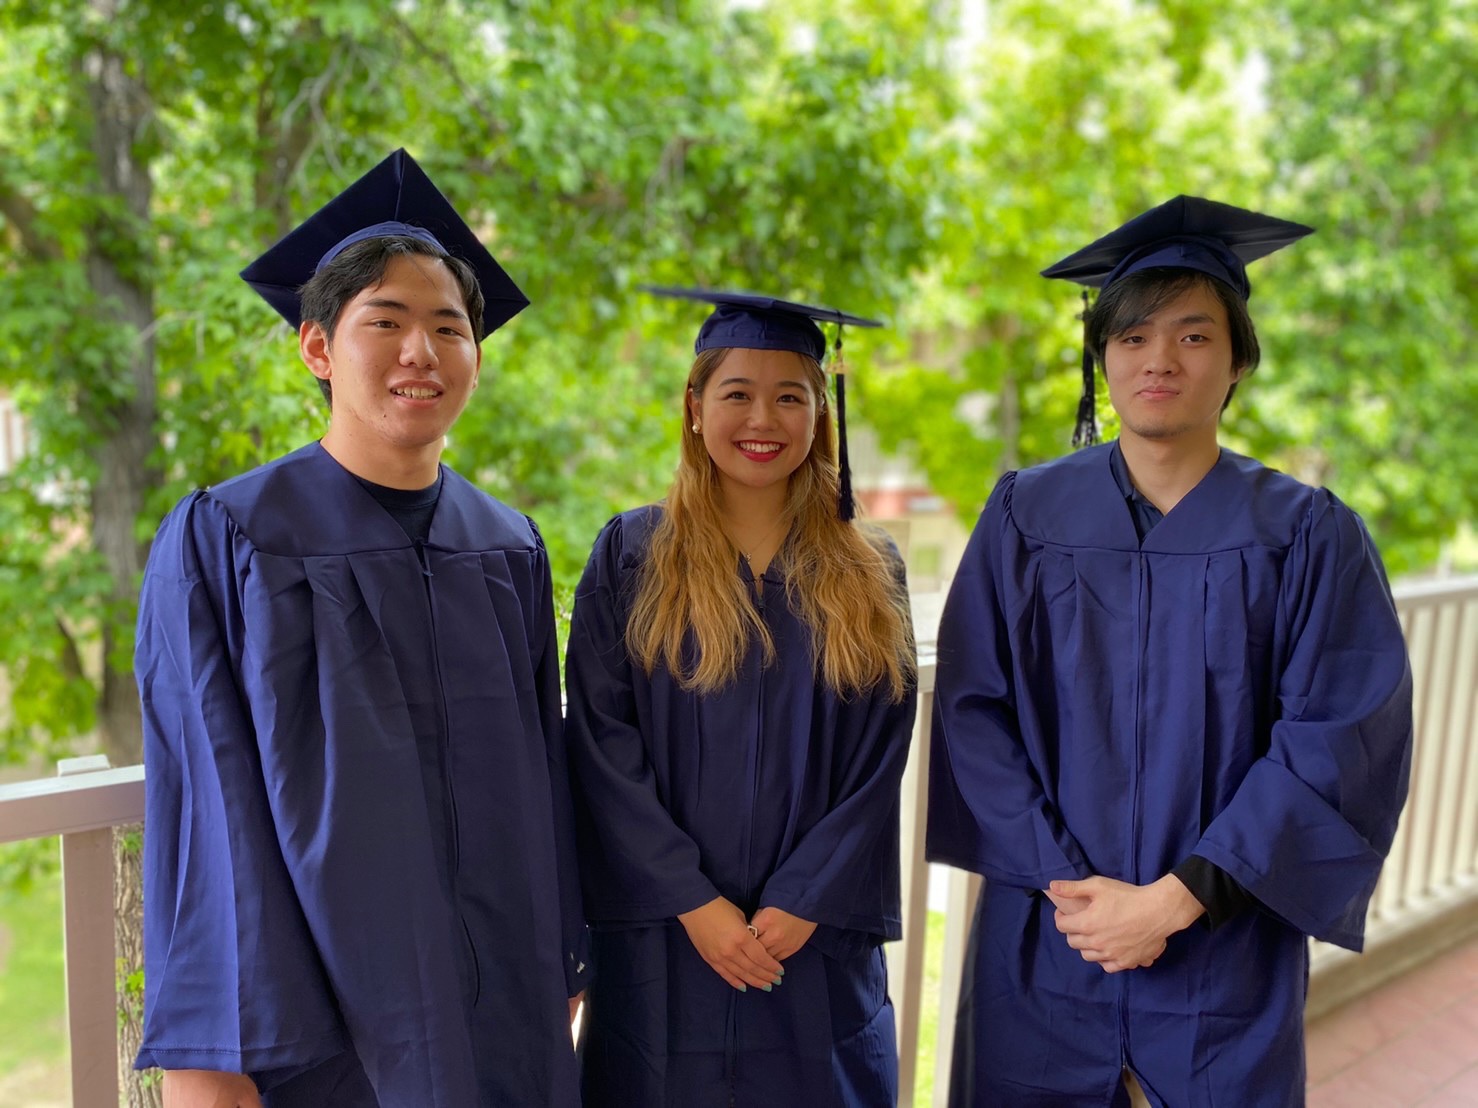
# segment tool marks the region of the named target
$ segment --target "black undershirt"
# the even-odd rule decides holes
[[[392,488],[374,483],[356,475],[356,479],[397,522],[412,541],[419,546],[427,542],[442,483],[442,476],[439,468],[436,481],[426,488],[409,490]]]
[[[1212,931],[1253,904],[1255,899],[1234,879],[1219,867],[1199,855],[1191,854],[1171,871],[1206,910],[1205,922]],[[1150,531],[1163,520],[1165,514],[1133,486],[1121,451],[1116,442],[1110,453],[1110,464],[1114,479],[1124,497],[1141,544]]]

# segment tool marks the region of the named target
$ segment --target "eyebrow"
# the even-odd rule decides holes
[[[361,306],[369,308],[388,309],[409,312],[409,307],[405,303],[388,298],[376,297],[362,302]],[[468,317],[465,312],[451,307],[442,307],[435,310],[433,314],[438,317],[452,318],[468,322]]]
[[[751,385],[755,383],[752,379],[741,377],[730,377],[721,381],[719,387],[726,387],[733,384],[742,384]],[[807,389],[808,387],[804,382],[787,380],[776,382],[776,387],[783,388]]]

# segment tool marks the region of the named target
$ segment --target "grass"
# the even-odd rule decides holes
[[[944,912],[930,911],[927,918],[923,979],[921,995],[920,1032],[915,1075],[915,1093],[913,1102],[916,1108],[928,1108],[933,1102],[936,1055],[940,1018],[940,991],[944,944],[945,916]]]
[[[0,881],[0,1089],[7,1104],[31,1095],[29,1090],[16,1089],[7,1081],[25,1072],[29,1083],[53,1084],[59,1072],[65,1081],[67,1048],[60,878],[59,868],[52,864],[41,867],[32,882]],[[15,870],[25,851],[34,856],[34,844],[0,844],[0,874]],[[54,858],[57,847],[54,839],[43,845]]]

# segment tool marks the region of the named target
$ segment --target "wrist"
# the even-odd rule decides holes
[[[1196,922],[1205,912],[1205,908],[1183,882],[1173,873],[1165,876],[1156,883],[1160,888],[1167,920],[1171,925],[1171,933],[1186,929]]]

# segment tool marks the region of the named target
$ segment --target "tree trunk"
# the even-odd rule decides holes
[[[102,621],[103,664],[97,719],[102,746],[113,765],[132,765],[141,759],[141,713],[130,666],[118,660],[119,612],[132,609],[148,548],[137,539],[136,528],[147,494],[160,480],[149,464],[155,441],[156,379],[150,214],[151,184],[148,159],[154,115],[149,91],[119,52],[101,40],[79,60],[91,121],[91,147],[96,167],[100,203],[94,225],[89,228],[86,270],[96,310],[107,315],[125,340],[109,369],[130,387],[105,393],[89,414],[96,437],[94,483],[91,491],[92,541],[113,581]],[[161,1101],[158,1081],[131,1070],[142,1032],[142,936],[140,839],[135,831],[118,836],[115,926],[119,984],[119,1064],[125,1103],[132,1108],[157,1108]],[[120,0],[90,0],[104,27],[115,19]]]
[[[147,550],[136,538],[136,526],[147,494],[160,479],[148,466],[153,447],[156,395],[153,289],[148,267],[149,249],[139,241],[149,233],[151,191],[150,168],[143,156],[154,121],[153,105],[145,85],[129,72],[125,57],[100,43],[81,59],[92,123],[91,140],[101,198],[115,202],[123,217],[102,214],[90,234],[85,267],[98,310],[111,316],[120,333],[129,337],[122,360],[109,368],[127,380],[130,387],[91,413],[99,436],[94,451],[96,475],[91,495],[92,541],[108,569],[113,583],[109,607],[115,612],[133,605]],[[98,706],[98,731],[104,749],[113,765],[135,764],[141,757],[140,711],[130,667],[116,665],[116,618],[103,618],[104,666]],[[116,17],[118,0],[93,0],[92,6],[105,24]]]

